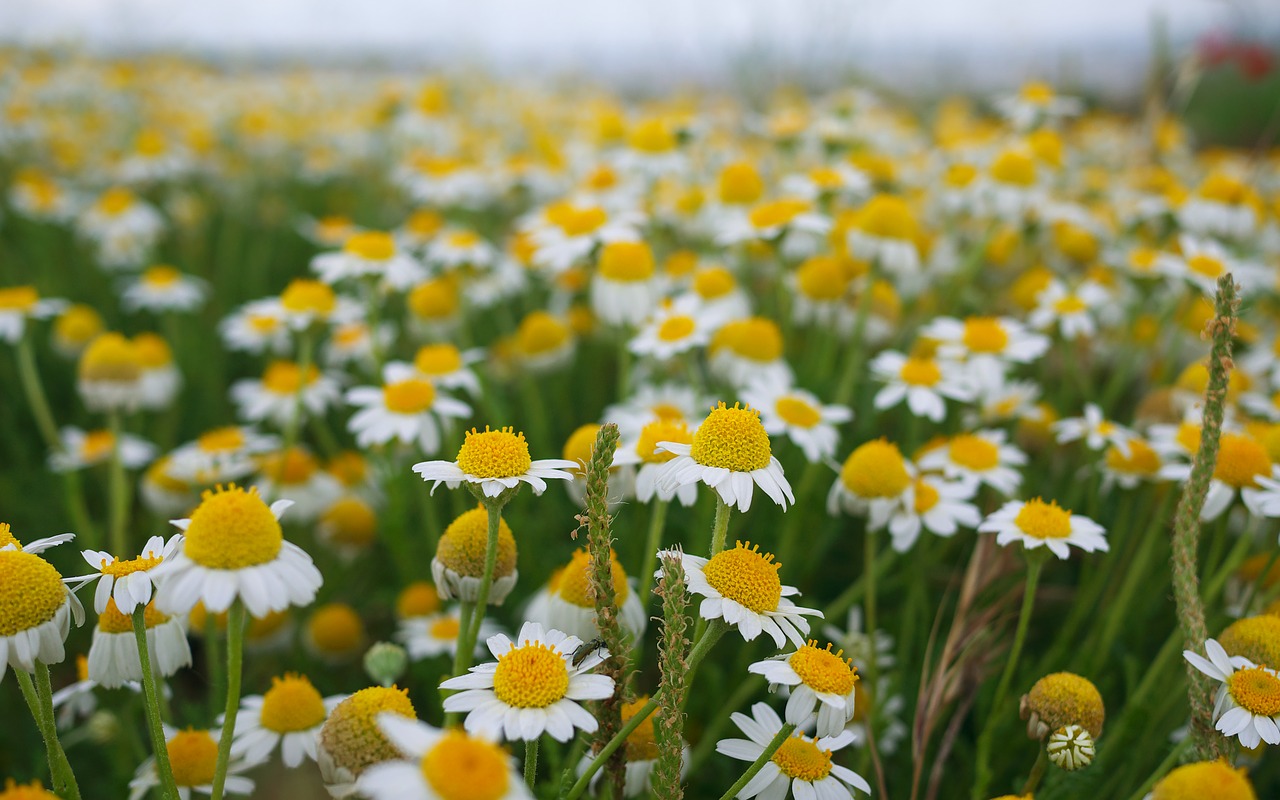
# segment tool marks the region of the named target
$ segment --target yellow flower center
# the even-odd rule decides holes
[[[1079,314],[1087,309],[1086,303],[1077,295],[1073,293],[1069,293],[1055,301],[1053,305],[1053,310],[1061,315]]]
[[[712,557],[703,568],[708,584],[726,598],[734,601],[756,613],[776,611],[781,597],[780,566],[770,553],[761,554],[758,547],[739,541],[734,548],[725,550]]]
[[[993,317],[971,317],[964,322],[963,343],[968,350],[975,353],[1002,353],[1008,344],[1009,336],[1000,320]]]
[[[1272,470],[1272,462],[1265,447],[1250,436],[1238,434],[1223,434],[1220,440],[1217,460],[1214,470],[1214,477],[1233,488],[1257,487],[1256,478],[1260,476],[1270,477]]]
[[[948,451],[951,461],[960,466],[976,472],[983,472],[999,466],[999,453],[998,446],[982,437],[971,434],[963,434],[952,438],[948,445]]]
[[[684,421],[677,414],[676,418],[661,418],[645,425],[641,431],[636,446],[636,451],[645,463],[664,463],[674,458],[675,454],[665,450],[657,451],[657,444],[664,441],[692,445],[693,437]]]
[[[764,183],[759,173],[752,164],[745,162],[737,162],[728,165],[722,169],[718,177],[717,193],[722,203],[737,205],[746,205],[757,202],[764,192]]]
[[[656,759],[658,755],[654,726],[655,715],[649,714],[635,729],[627,738],[625,744],[626,760],[630,762]],[[632,702],[622,704],[621,718],[624,725],[630,720],[646,705],[650,698],[646,694],[638,697]]]
[[[1233,176],[1216,170],[1206,177],[1197,190],[1197,194],[1201,197],[1228,205],[1237,205],[1245,202],[1253,193],[1252,189],[1244,182]]]
[[[562,453],[563,459],[575,462],[582,466],[570,470],[578,474],[585,474],[585,466],[591,459],[595,441],[601,426],[594,423],[588,423],[577,428],[570,436],[564,446]]]
[[[446,238],[447,243],[453,247],[461,249],[470,248],[477,245],[481,242],[481,238],[477,233],[467,230],[452,231]]]
[[[841,480],[846,489],[858,497],[868,499],[898,497],[912,482],[898,446],[882,438],[864,443],[854,450],[842,465]]]
[[[377,231],[363,231],[352,235],[346,239],[343,249],[345,253],[368,261],[385,261],[395,255],[396,249],[394,238],[389,233]]]
[[[944,183],[951,188],[960,189],[969,185],[977,178],[978,170],[973,164],[961,162],[949,165],[943,177]]]
[[[1219,277],[1224,270],[1224,265],[1220,260],[1202,253],[1199,253],[1186,260],[1187,267],[1193,272],[1202,276],[1215,279]]]
[[[506,478],[522,475],[530,469],[531,461],[528,445],[522,432],[517,434],[511,426],[491,431],[487,425],[484,433],[473,429],[466,433],[456,459],[457,466],[466,474],[481,478]]]
[[[594,601],[590,587],[592,569],[590,556],[586,549],[578,549],[573,555],[570,562],[557,576],[553,591],[566,601],[581,608],[594,608]],[[610,556],[612,581],[616,596],[616,600],[619,605],[626,600],[629,590],[625,572],[617,559],[616,553],[611,550]]]
[[[407,230],[420,237],[427,237],[436,233],[444,225],[444,220],[437,212],[427,209],[421,209],[412,213],[405,225]]]
[[[642,121],[633,127],[628,137],[628,142],[631,147],[639,151],[652,154],[668,152],[676,147],[677,141],[675,134],[671,127],[665,120],[658,118],[653,118]]]
[[[518,708],[546,708],[563,698],[568,689],[569,677],[565,660],[553,646],[526,640],[523,645],[515,648],[500,656],[494,674],[494,689],[497,699],[506,704]]]
[[[1035,683],[1026,697],[1026,708],[1029,713],[1034,712],[1049,729],[1053,730],[1070,725],[1081,725],[1096,739],[1101,734],[1105,718],[1105,709],[1101,695],[1094,684],[1084,677],[1068,672],[1049,674]]]
[[[487,545],[487,511],[482,505],[458,516],[446,529],[439,542],[436,557],[442,564],[462,576],[479,577],[483,575]],[[494,577],[499,578],[509,575],[515,570],[517,550],[513,535],[505,519],[500,518],[498,543]]]
[[[180,787],[207,786],[213,782],[218,754],[218,744],[206,730],[188,729],[177,733],[167,742],[166,747],[175,783]]]
[[[439,610],[440,601],[437,589],[427,581],[416,581],[404,589],[397,598],[397,617],[404,618],[426,616]]]
[[[759,204],[752,208],[748,216],[750,224],[758,230],[767,229],[785,225],[792,221],[795,217],[809,209],[809,203],[796,199],[781,199],[776,201]]]
[[[130,560],[118,560],[109,564],[103,563],[100,568],[101,574],[115,577],[121,577],[141,571],[147,571],[160,564],[163,560],[163,556],[156,554],[150,550],[146,555]]]
[[[394,713],[409,719],[416,719],[416,712],[407,695],[409,691],[393,687],[371,687],[358,691],[339,704],[329,716],[320,733],[320,743],[338,765],[347,768],[357,776],[369,765],[400,757],[400,753],[383,735],[377,723],[377,716],[383,713]]]
[[[0,636],[7,637],[36,627],[52,619],[66,600],[66,592],[57,569],[38,556],[17,550],[0,551]]]
[[[449,278],[441,278],[421,283],[410,292],[406,301],[409,309],[417,318],[425,320],[444,319],[451,317],[458,310],[459,300],[456,285]]]
[[[1119,449],[1112,447],[1108,449],[1105,459],[1106,466],[1116,472],[1140,475],[1154,475],[1161,467],[1160,455],[1144,441],[1137,439],[1133,439],[1128,442],[1129,455],[1125,456]]]
[[[449,344],[432,344],[421,347],[417,352],[414,359],[415,368],[421,373],[431,376],[447,375],[459,371],[463,366],[461,354],[456,346]]]
[[[104,325],[101,315],[91,307],[81,304],[76,304],[65,310],[55,321],[54,330],[56,339],[66,347],[77,348],[93,339],[103,330]]]
[[[349,496],[338,499],[321,515],[321,523],[328,527],[329,534],[336,543],[360,547],[370,544],[376,536],[377,522],[377,515],[369,504],[358,497]]]
[[[347,349],[356,347],[365,340],[370,330],[364,323],[357,322],[342,325],[335,329],[332,336],[333,344],[340,348]]]
[[[97,207],[104,214],[108,216],[116,216],[125,212],[132,206],[135,200],[134,195],[129,190],[119,187],[114,187],[104,192],[97,200]]]
[[[261,472],[283,486],[294,486],[305,483],[319,470],[319,464],[311,453],[300,447],[293,447],[286,451],[272,454],[263,458],[261,462]]]
[[[544,311],[534,311],[527,315],[521,322],[516,334],[516,340],[520,350],[529,355],[537,355],[557,351],[569,341],[572,332],[569,326],[554,316]]]
[[[99,616],[97,624],[98,629],[104,633],[111,634],[133,634],[132,617],[121,613],[113,598],[109,598],[105,609]],[[144,619],[145,627],[149,629],[168,621],[170,617],[156,609],[154,599],[144,607]]]
[[[0,549],[12,544],[18,550],[22,549],[21,542],[12,533],[11,528],[9,523],[0,523]]]
[[[168,265],[157,265],[151,267],[144,272],[141,278],[142,282],[150,286],[160,288],[172,286],[180,281],[181,273],[175,268]]]
[[[992,178],[1001,183],[1024,187],[1030,187],[1036,183],[1036,164],[1032,154],[1019,150],[1005,150],[999,154],[990,166],[989,170]]]
[[[1045,105],[1052,101],[1054,97],[1053,89],[1047,84],[1043,82],[1029,82],[1023,86],[1020,92],[1020,99],[1025,102],[1037,105]]]
[[[152,370],[170,366],[173,362],[172,351],[165,339],[154,333],[145,332],[137,335],[132,340],[139,362],[144,370]]]
[[[11,779],[6,779],[4,787],[0,791],[0,800],[58,800],[57,795],[45,790],[38,780],[26,785],[18,785]]]
[[[1015,518],[1014,523],[1022,532],[1032,537],[1042,539],[1058,539],[1070,537],[1071,532],[1071,512],[1060,507],[1053,501],[1046,503],[1039,497],[1026,502]]]
[[[656,268],[653,253],[647,243],[621,241],[608,243],[602,248],[599,261],[599,270],[601,277],[618,282],[638,282],[648,280],[653,277]]]
[[[192,514],[183,545],[185,556],[206,568],[235,570],[268,562],[277,556],[283,544],[281,525],[254,487],[247,491],[233,484],[225,490],[203,492],[202,501]]]
[[[788,664],[804,683],[816,692],[834,694],[844,696],[851,692],[858,677],[850,659],[843,658],[843,650],[831,653],[832,644],[828,643],[825,649],[817,648],[816,641],[810,640],[805,646],[798,649],[788,660]]]
[[[310,617],[307,623],[308,638],[313,646],[322,653],[333,655],[347,655],[358,649],[363,641],[364,633],[364,626],[357,612],[350,606],[344,603],[329,603],[315,610]]]
[[[899,377],[904,383],[914,386],[933,386],[940,382],[942,378],[941,369],[932,358],[923,358],[909,357],[904,362],[900,370]]]
[[[754,408],[741,408],[737,402],[731,409],[722,402],[709,413],[693,435],[691,455],[696,462],[705,466],[724,468],[737,472],[749,472],[767,467],[771,458],[769,438]]]
[[[736,288],[736,281],[733,275],[727,268],[720,266],[713,266],[698,270],[693,279],[693,289],[698,296],[705,300],[713,300],[726,296]]]
[[[328,215],[316,221],[315,231],[317,238],[324,242],[338,242],[344,240],[353,227],[351,220],[343,216],[335,215]]]
[[[441,617],[433,622],[429,628],[429,635],[437,639],[450,640],[456,640],[460,632],[460,621],[455,617],[446,615]]]
[[[869,235],[884,239],[914,241],[918,239],[920,232],[920,226],[910,206],[905,199],[894,195],[880,194],[873,197],[858,211],[854,220],[855,227]]]
[[[130,340],[118,333],[106,333],[93,340],[82,355],[79,364],[79,375],[82,380],[91,381],[106,381],[130,383],[138,380],[143,368],[136,348]]]
[[[762,317],[752,317],[730,322],[719,329],[713,338],[710,347],[712,355],[725,348],[743,359],[763,363],[775,362],[783,356],[783,343],[781,330],[773,320]]]
[[[796,285],[800,293],[810,300],[830,302],[841,299],[846,292],[848,282],[846,269],[836,257],[828,255],[818,255],[805,260],[796,270]]]
[[[695,331],[696,324],[693,318],[687,315],[673,315],[666,318],[658,327],[657,336],[660,340],[667,342],[675,342],[683,340]]]
[[[1280,664],[1280,617],[1268,613],[1257,616],[1240,619],[1228,626],[1218,638],[1224,649],[1232,656],[1243,656],[1258,664]],[[1257,579],[1263,565],[1259,564],[1254,567],[1255,574],[1250,583]],[[1269,574],[1264,586],[1272,584]],[[1270,558],[1264,554],[1262,558]]]
[[[560,228],[564,234],[571,237],[589,234],[595,231],[607,222],[607,214],[604,209],[597,206],[592,206],[580,208],[568,203],[559,203],[547,208],[546,215],[548,221]]]
[[[435,388],[431,382],[424,379],[411,378],[386,385],[383,389],[385,405],[388,411],[399,414],[413,415],[428,411],[435,401]]]
[[[505,751],[499,746],[482,739],[474,738],[460,730],[451,729],[422,757],[420,767],[423,777],[432,789],[432,794],[442,800],[498,800],[508,796],[510,772]]]
[[[268,335],[279,329],[282,324],[281,320],[276,317],[267,315],[251,314],[246,317],[246,321],[249,326],[255,332],[262,335]]]
[[[114,448],[115,436],[108,430],[94,430],[86,433],[80,447],[81,458],[88,463],[93,463],[106,458]]]
[[[928,483],[922,480],[916,480],[914,486],[914,510],[917,515],[921,515],[929,511],[936,506],[939,501],[940,497],[938,490]]]
[[[1226,686],[1233,700],[1242,708],[1256,716],[1272,717],[1280,713],[1280,679],[1262,667],[1235,670],[1229,677]]]
[[[208,453],[216,453],[236,451],[244,447],[246,443],[243,432],[240,428],[233,426],[228,426],[209,431],[197,438],[197,447],[202,451]]]
[[[1174,769],[1154,787],[1151,796],[1152,800],[1257,800],[1257,796],[1247,777],[1244,767],[1236,769],[1223,760],[1187,764]]]
[[[295,314],[313,313],[322,316],[328,316],[336,307],[336,295],[331,287],[318,280],[298,278],[292,281],[281,294],[280,301],[284,309]]]
[[[17,286],[15,287],[0,288],[0,312],[10,311],[30,312],[39,301],[39,295],[33,286]]]
[[[789,425],[804,428],[811,428],[822,421],[821,410],[804,399],[794,396],[781,396],[775,403],[775,412]]]
[[[271,392],[281,395],[293,395],[316,380],[319,376],[319,369],[313,365],[308,365],[305,373],[299,364],[290,361],[276,360],[269,364],[263,375],[262,382],[264,388]]]
[[[822,780],[828,776],[832,768],[831,751],[818,749],[816,738],[808,739],[801,736],[788,737],[774,754],[771,759],[788,778],[811,782]]]
[[[264,694],[260,714],[260,721],[264,728],[281,734],[309,730],[323,723],[327,715],[323,700],[320,694],[305,676],[289,673],[282,677],[272,677],[272,687]]]

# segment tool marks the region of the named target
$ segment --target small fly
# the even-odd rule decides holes
[[[605,647],[606,643],[603,638],[595,638],[579,646],[572,654],[571,663],[572,667],[577,667],[591,655],[592,653]]]

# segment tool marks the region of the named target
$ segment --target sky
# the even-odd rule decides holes
[[[662,0],[155,0],[3,0],[0,4],[0,37],[11,41],[75,43],[99,49],[188,49],[227,58],[372,58],[433,65],[477,65],[498,71],[584,72],[626,81],[725,81],[745,70],[783,69],[813,73],[852,66],[885,80],[910,83],[1017,83],[1025,76],[1061,78],[1104,86],[1141,82],[1155,20],[1163,20],[1173,41],[1184,43],[1210,29],[1260,30],[1280,35],[1280,0]]]

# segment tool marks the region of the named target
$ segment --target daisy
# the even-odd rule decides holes
[[[60,431],[61,448],[50,455],[49,464],[52,471],[63,472],[78,470],[104,463],[110,459],[116,447],[116,437],[110,430],[102,429],[87,431],[75,427],[67,426]],[[122,433],[119,437],[119,455],[122,465],[127,469],[136,469],[146,465],[155,457],[156,447],[140,437]]]
[[[844,657],[843,649],[833,654],[829,643],[825,649],[818,648],[816,640],[809,640],[806,644],[789,654],[778,655],[749,665],[748,672],[765,676],[772,691],[778,686],[787,686],[790,692],[784,717],[788,724],[803,727],[816,718],[818,736],[835,736],[842,732],[854,713],[855,685],[859,678],[851,660]]]
[[[625,439],[637,436],[643,427],[656,420],[682,421],[692,427],[692,421],[701,415],[701,410],[708,407],[712,401],[692,386],[683,383],[647,384],[638,385],[632,396],[605,409],[603,419],[618,425],[621,436]]]
[[[1091,337],[1097,332],[1095,317],[1101,307],[1109,301],[1110,297],[1106,289],[1090,281],[1085,281],[1073,290],[1060,281],[1055,279],[1037,295],[1037,306],[1028,317],[1032,326],[1045,330],[1056,325],[1064,339],[1072,340],[1080,336]]]
[[[236,720],[236,729],[230,752],[231,758],[254,764],[265,763],[280,746],[284,767],[295,768],[307,760],[316,761],[319,732],[328,716],[344,697],[338,696],[322,697],[306,676],[288,673],[281,677],[273,677],[271,688],[263,694],[243,698]]]
[[[1023,451],[1006,442],[1007,436],[1003,430],[991,429],[956,435],[947,439],[944,445],[930,450],[919,457],[918,464],[921,469],[942,471],[949,478],[957,478],[986,485],[1004,495],[1014,495],[1022,482],[1022,476],[1016,468],[1027,465],[1027,456]]]
[[[498,250],[474,231],[463,228],[449,228],[439,232],[425,250],[425,259],[428,264],[447,270],[452,270],[467,266],[482,270],[491,267],[498,257]]]
[[[723,619],[726,624],[736,628],[746,641],[753,641],[762,631],[769,634],[780,649],[789,640],[798,647],[803,645],[810,626],[805,616],[823,616],[820,611],[796,606],[790,598],[799,594],[799,589],[781,584],[778,573],[781,565],[774,560],[772,554],[761,554],[758,548],[738,542],[734,548],[726,549],[709,559],[690,555],[677,550],[658,554],[660,558],[670,555],[680,558],[685,570],[689,593],[704,596],[699,608],[699,615],[705,619]]]
[[[936,423],[946,418],[946,398],[963,402],[973,399],[974,391],[954,363],[929,358],[911,357],[896,351],[882,351],[872,361],[870,367],[875,378],[887,384],[875,394],[874,405],[879,411],[891,408],[905,400],[912,415],[925,417]]]
[[[202,305],[207,293],[207,284],[199,278],[182,274],[174,267],[167,265],[155,265],[143,271],[139,277],[129,282],[122,293],[122,307],[129,311],[145,310],[157,313],[194,311]]]
[[[288,497],[293,503],[291,519],[303,524],[311,524],[343,493],[343,486],[335,476],[320,468],[319,462],[309,450],[299,445],[284,451],[277,451],[265,454],[259,458],[258,476],[252,483],[263,497],[270,498]]]
[[[684,295],[673,301],[667,301],[658,306],[628,344],[629,351],[638,355],[649,357],[658,362],[665,362],[679,355],[708,345],[718,325],[718,320],[713,314],[709,314],[695,295]]]
[[[539,623],[549,630],[558,630],[586,641],[596,639],[600,634],[596,619],[595,601],[590,589],[591,559],[585,547],[574,552],[568,564],[556,571],[546,586],[535,593],[525,609],[525,619]],[[642,601],[631,586],[616,554],[610,551],[611,571],[619,624],[636,640],[643,636],[648,620]]]
[[[39,554],[49,549],[74,540],[76,535],[69,533],[33,540],[24,545],[12,532],[9,523],[0,523],[0,550],[6,550],[10,549],[33,554]]]
[[[477,603],[485,569],[488,535],[488,511],[482,504],[456,517],[441,535],[431,566],[432,576],[440,599],[447,600],[456,598],[468,602]],[[488,599],[489,604],[500,605],[515,586],[518,578],[516,541],[505,519],[500,516],[495,560]]]
[[[1275,670],[1255,664],[1243,656],[1229,657],[1223,646],[1213,639],[1207,639],[1205,643],[1206,658],[1190,650],[1183,650],[1184,658],[1199,671],[1222,684],[1217,693],[1214,708],[1215,729],[1228,738],[1238,738],[1243,748],[1254,749],[1262,742],[1274,745],[1280,743],[1280,677]]]
[[[477,800],[533,800],[531,791],[517,771],[514,759],[489,736],[451,729],[441,730],[417,721],[390,714],[382,714],[377,719],[378,727],[403,758],[384,761],[368,768],[358,781],[358,791],[372,800],[443,800],[463,796]]]
[[[360,229],[349,218],[339,215],[328,215],[317,218],[302,216],[296,224],[296,228],[300,235],[318,247],[339,247]]]
[[[592,277],[590,291],[592,310],[604,322],[610,325],[636,327],[650,317],[661,297],[661,287],[656,275],[655,262],[651,248],[643,241],[609,242],[601,247],[596,272]]]
[[[110,332],[98,335],[80,355],[77,375],[77,389],[86,406],[95,411],[132,411],[140,406],[143,398],[142,365],[139,352],[131,341],[119,333]]]
[[[580,705],[578,701],[603,699],[613,695],[614,681],[609,676],[589,674],[609,655],[605,650],[595,650],[575,664],[571,663],[582,640],[555,630],[546,630],[537,622],[525,622],[515,642],[502,633],[489,637],[487,644],[496,661],[470,668],[469,674],[452,678],[441,683],[439,688],[458,691],[444,700],[445,712],[466,712],[464,726],[468,733],[498,740],[534,740],[547,733],[561,743],[573,739],[575,727],[591,734],[599,727],[596,719]]]
[[[193,729],[177,730],[166,725],[164,728],[167,752],[180,800],[191,800],[193,794],[211,795],[218,758],[218,743],[222,732],[218,729]],[[154,756],[150,756],[140,765],[129,785],[129,800],[141,800],[161,785]],[[224,789],[228,795],[250,795],[254,790],[254,782],[241,774],[252,765],[237,759],[228,763]]]
[[[280,446],[277,437],[257,433],[252,427],[226,426],[208,431],[193,441],[180,446],[167,457],[166,478],[187,484],[210,485],[242,478],[257,470],[257,456]]]
[[[875,263],[899,285],[914,278],[921,272],[923,258],[920,248],[923,232],[915,213],[904,198],[888,194],[877,194],[849,215],[845,243],[856,258]]]
[[[827,508],[829,514],[835,517],[842,509],[846,514],[867,515],[869,530],[882,530],[897,511],[902,508],[912,488],[916,470],[902,455],[897,445],[882,439],[867,442],[854,449],[844,462],[837,478],[828,493]]]
[[[413,358],[412,367],[419,376],[429,381],[435,386],[449,390],[460,390],[474,397],[480,396],[481,388],[480,380],[471,366],[484,359],[485,353],[484,348],[472,348],[465,351],[450,343],[433,343],[421,346]],[[390,362],[389,366],[402,362]]]
[[[319,416],[338,403],[341,397],[340,383],[337,378],[322,372],[313,364],[304,365],[288,360],[276,360],[269,363],[260,379],[243,379],[231,384],[230,395],[237,406],[239,415],[250,422],[270,421],[282,429],[297,424],[311,416]]]
[[[325,284],[336,284],[343,281],[370,278],[380,279],[387,286],[398,291],[405,291],[424,280],[428,276],[425,268],[413,258],[399,250],[393,236],[389,233],[378,231],[361,231],[349,235],[340,251],[319,254],[312,259],[310,267]]]
[[[64,645],[73,618],[77,626],[83,624],[84,610],[78,599],[57,570],[41,557],[20,547],[15,540],[0,546],[0,606],[8,615],[5,627],[0,630],[0,680],[9,666],[29,673],[34,672],[36,661],[46,664],[58,664],[66,657]],[[5,524],[0,536],[12,538]]]
[[[697,297],[705,311],[723,321],[739,320],[751,314],[751,298],[738,282],[733,272],[721,265],[710,265],[699,268],[693,275],[689,294]]]
[[[518,356],[520,368],[531,373],[546,373],[567,367],[572,361],[577,347],[577,337],[569,319],[536,309],[522,319],[514,336],[514,348]]]
[[[665,464],[675,458],[677,454],[659,446],[660,441],[692,446],[693,435],[684,419],[658,418],[642,427],[632,448],[639,462],[634,481],[634,490],[637,500],[645,504],[655,497],[663,503],[678,497],[681,504],[687,507],[695,503],[697,495],[697,483],[688,483],[672,487],[665,484],[660,486],[658,480]]]
[[[587,491],[587,466],[593,458],[594,447],[601,425],[594,423],[589,423],[580,426],[571,433],[562,450],[562,456],[576,465],[568,471],[573,473],[573,480],[565,484],[566,491],[576,505],[585,508]],[[633,495],[634,489],[635,465],[642,460],[635,451],[619,442],[614,448],[609,466],[609,477],[607,491],[607,504],[611,512]]]
[[[1100,407],[1093,403],[1086,403],[1082,417],[1065,418],[1054,422],[1051,427],[1059,444],[1082,440],[1091,451],[1101,451],[1109,447],[1113,447],[1126,456],[1129,452],[1129,442],[1137,438],[1137,434],[1130,429],[1106,419]]]
[[[1256,231],[1261,217],[1261,198],[1253,188],[1239,178],[1224,171],[1215,170],[1207,175],[1197,189],[1178,206],[1176,214],[1180,226],[1191,233],[1202,236],[1218,236],[1233,239],[1244,239]]]
[[[415,370],[406,364],[389,364],[383,371],[384,383],[381,387],[365,386],[349,389],[346,394],[346,401],[359,409],[348,422],[348,428],[355,436],[360,448],[396,442],[404,445],[417,446],[425,455],[433,455],[440,450],[442,422],[448,428],[450,418],[461,419],[471,415],[472,407],[439,391],[432,382],[415,374]]]
[[[639,226],[643,221],[643,215],[630,211],[613,214],[599,205],[578,205],[570,201],[560,201],[547,206],[539,213],[538,218],[525,223],[535,245],[533,260],[534,265],[558,274],[576,264],[585,261],[598,246],[611,242],[640,240]]]
[[[114,599],[108,598],[95,627],[88,655],[88,678],[107,689],[117,688],[128,683],[143,681],[143,676],[139,648],[131,617],[116,606]],[[193,662],[183,617],[167,615],[157,610],[152,602],[137,605],[144,608],[143,616],[151,668],[157,679],[167,678]]]
[[[846,731],[831,737],[809,739],[800,731],[785,740],[759,772],[737,793],[740,798],[762,797],[768,800],[787,797],[788,791],[797,798],[822,798],[828,800],[852,796],[855,788],[867,794],[871,791],[868,782],[853,771],[834,762],[831,753],[851,743],[854,734]],[[724,739],[717,742],[717,752],[733,758],[751,763],[759,759],[783,726],[783,722],[766,703],[753,704],[751,717],[736,711],[730,717],[748,739]]]
[[[1023,85],[1017,93],[1001,95],[994,100],[995,108],[1018,129],[1027,129],[1041,123],[1049,122],[1077,115],[1083,110],[1084,104],[1080,99],[1056,94],[1052,87],[1046,83],[1038,81],[1032,81]]]
[[[473,428],[466,434],[455,461],[428,461],[415,464],[412,469],[425,481],[432,481],[432,492],[442,483],[452,490],[463,483],[474,485],[485,497],[496,497],[527,482],[537,496],[546,490],[546,479],[572,480],[573,475],[565,469],[576,467],[576,463],[562,459],[530,460],[528,445],[522,433],[517,433],[509,427],[491,431],[487,426],[483,433]]]
[[[365,626],[360,614],[349,604],[338,602],[331,602],[317,606],[308,617],[303,630],[302,643],[307,652],[324,663],[336,666],[351,662],[365,650],[367,641]]]
[[[984,519],[978,527],[979,533],[997,533],[997,544],[1003,546],[1019,540],[1027,551],[1044,545],[1060,559],[1068,558],[1070,544],[1087,552],[1108,551],[1109,547],[1103,527],[1089,519],[1062,508],[1052,501],[1047,503],[1038,497],[1027,501],[1011,500]]]
[[[456,654],[461,626],[460,606],[453,606],[447,609],[422,616],[413,616],[401,619],[395,634],[396,640],[403,643],[411,659],[416,661],[446,655],[452,658]],[[487,617],[482,620],[474,655],[479,655],[483,649],[480,643],[500,632],[497,625]]]
[[[317,539],[337,554],[344,563],[349,563],[372,546],[377,538],[378,530],[377,512],[367,500],[355,494],[345,494],[332,501],[320,514],[315,529]]]
[[[1012,146],[999,151],[989,163],[986,176],[981,181],[981,208],[1006,222],[1019,223],[1046,203],[1046,192],[1042,185],[1044,179],[1035,157],[1028,148],[1021,146]]]
[[[771,437],[784,434],[803,451],[807,460],[812,463],[829,460],[834,457],[839,438],[836,428],[854,418],[852,410],[845,405],[825,405],[811,392],[784,384],[773,384],[760,381],[752,384],[742,391],[742,397],[749,407],[760,409],[762,426]]]
[[[97,246],[97,259],[102,266],[109,269],[122,269],[138,266],[145,258],[147,253],[163,231],[164,221],[158,211],[126,188],[114,187],[106,190],[83,212],[76,222],[77,231],[84,237],[93,241]]]
[[[855,275],[854,262],[834,255],[819,254],[804,261],[785,278],[792,295],[792,315],[795,322],[804,325],[814,324],[829,328],[839,327]]]
[[[274,302],[278,304],[278,313],[291,330],[304,331],[313,325],[321,323],[342,323],[360,319],[364,312],[359,303],[348,297],[337,295],[329,285],[319,280],[296,278],[289,283]]]
[[[226,489],[205,492],[191,518],[172,521],[185,535],[179,551],[156,567],[153,573],[158,582],[157,605],[166,612],[187,613],[200,601],[208,611],[218,613],[227,610],[235,600],[241,600],[252,617],[264,617],[269,612],[310,604],[323,580],[306,552],[284,539],[278,518],[293,502],[280,499],[268,507],[254,488],[247,491],[233,484]]]
[[[1102,489],[1107,489],[1116,484],[1127,490],[1136,488],[1140,483],[1160,480],[1164,462],[1159,453],[1145,440],[1139,437],[1127,441],[1128,452],[1124,453],[1114,446],[1107,449],[1106,453],[1099,466],[1103,473]]]
[[[141,390],[140,407],[149,410],[161,410],[169,408],[182,387],[182,376],[175,364],[172,351],[167,341],[162,337],[153,333],[141,333],[133,337],[132,341],[141,364]]]
[[[101,614],[105,612],[109,601],[113,599],[119,612],[130,616],[137,606],[150,603],[155,587],[151,570],[175,554],[182,543],[182,534],[173,534],[166,543],[163,537],[151,536],[138,557],[130,560],[118,560],[111,554],[104,551],[84,550],[81,554],[90,567],[98,571],[96,575],[90,575],[86,583],[98,580],[94,601],[94,612]]]
[[[27,320],[48,319],[62,312],[69,305],[66,300],[51,298],[42,299],[34,287],[29,285],[23,285],[0,288],[0,340],[15,345],[24,335]]]
[[[1201,513],[1201,520],[1208,521],[1216,519],[1229,508],[1238,494],[1253,515],[1280,516],[1280,469],[1273,463],[1266,446],[1248,434],[1224,432],[1220,436],[1218,454]],[[1192,466],[1189,462],[1166,464],[1158,473],[1159,477],[1184,483],[1190,479]]]
[[[934,319],[921,330],[921,336],[938,343],[939,357],[965,362],[979,384],[985,384],[996,377],[1003,377],[1006,365],[1032,363],[1045,353],[1049,346],[1049,339],[1028,329],[1021,323],[1009,317],[969,317],[962,320],[949,317],[940,317]]]
[[[357,365],[373,373],[377,358],[377,354],[386,352],[395,339],[395,327],[389,324],[383,324],[374,329],[362,321],[340,323],[334,327],[331,336],[324,346],[323,361],[328,367],[341,367],[349,365]]]
[[[771,453],[769,436],[754,409],[740,407],[737,403],[730,409],[722,402],[713,408],[694,433],[691,443],[659,442],[658,447],[677,456],[664,465],[655,477],[655,485],[660,492],[672,492],[681,486],[701,482],[714,489],[724,503],[745,512],[750,508],[754,487],[758,486],[776,503],[784,508],[795,500],[780,463]]]
[[[81,721],[89,718],[98,710],[98,701],[94,691],[98,686],[97,682],[88,677],[88,658],[84,655],[76,655],[76,680],[52,693],[51,705],[57,712],[57,727],[61,730],[69,730]],[[125,683],[124,687],[135,693],[141,693],[142,687],[137,683]]]
[[[268,298],[247,303],[222,320],[219,325],[219,333],[228,349],[256,354],[265,353],[284,354],[290,346],[289,330],[283,308],[276,299]]]
[[[802,258],[815,253],[832,226],[830,218],[814,209],[812,203],[807,200],[792,197],[755,204],[745,216],[734,215],[723,220],[715,236],[716,245],[731,246],[754,241],[779,242],[780,251],[787,257]]]
[[[925,529],[938,536],[949,537],[961,528],[976,528],[982,519],[977,506],[970,502],[977,490],[977,481],[966,479],[947,481],[935,475],[921,475],[915,479],[903,498],[902,504],[893,511],[888,523],[893,548],[898,552],[907,552],[918,538],[921,531]]]
[[[410,719],[416,719],[416,712],[405,688],[373,686],[358,691],[344,699],[333,709],[321,729],[317,749],[317,761],[325,787],[333,798],[353,797],[357,791],[356,783],[363,773],[373,765],[395,759],[398,752],[380,731],[378,718],[390,714]]]

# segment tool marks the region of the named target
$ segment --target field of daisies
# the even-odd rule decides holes
[[[1202,148],[1157,96],[1135,118],[1034,81],[1011,93],[907,107],[862,89],[779,93],[763,104],[709,91],[630,97],[591,84],[327,69],[232,70],[166,56],[120,60],[9,50],[0,64],[0,800],[248,798],[410,800],[637,798],[977,800],[1257,800],[1280,792],[1280,577],[1280,153]]]

